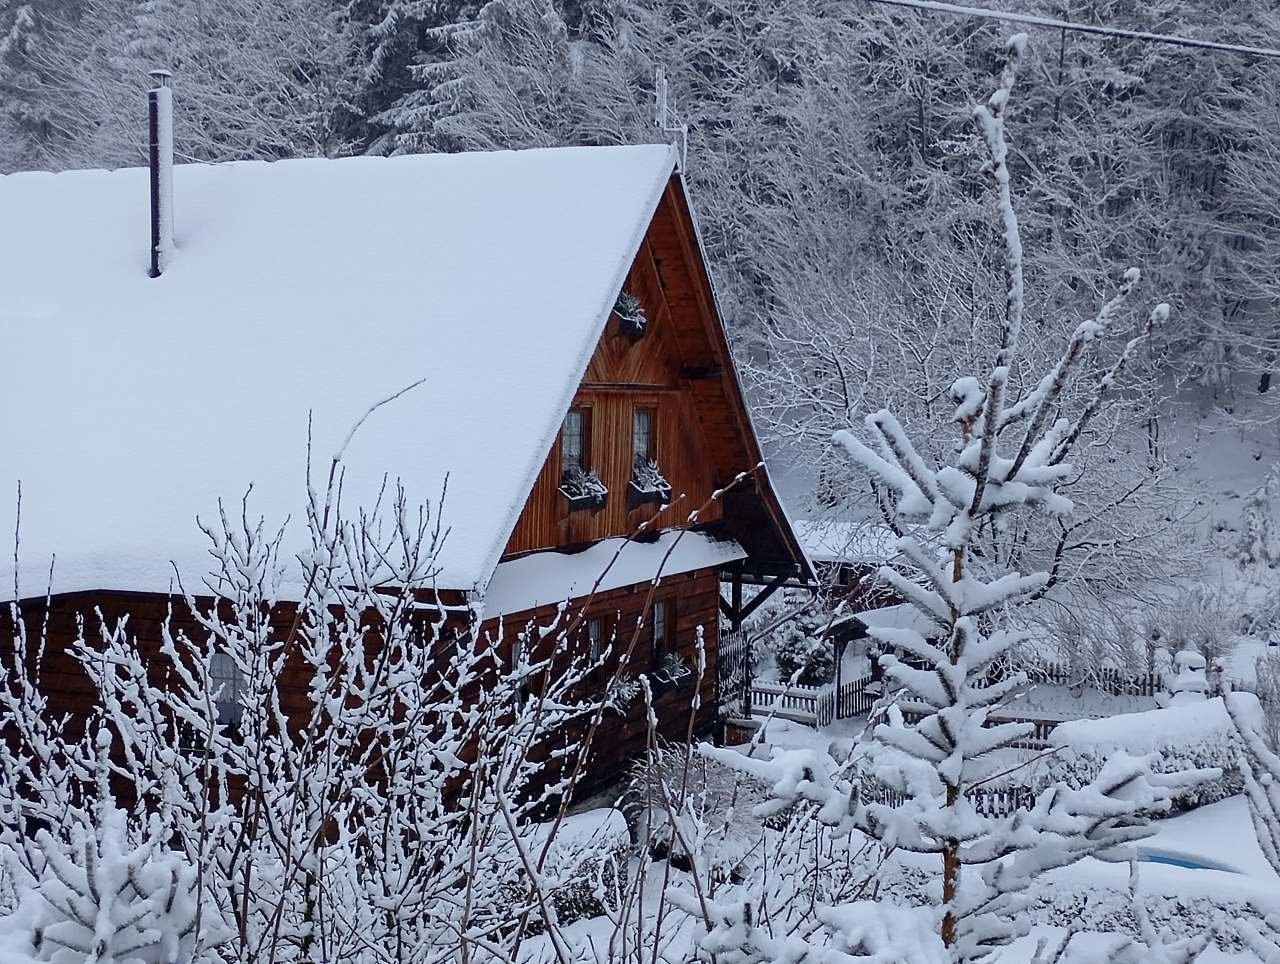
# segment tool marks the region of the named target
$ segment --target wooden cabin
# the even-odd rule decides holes
[[[17,564],[0,562],[0,591],[30,624],[50,627],[43,678],[54,712],[90,713],[94,696],[78,666],[63,653],[81,615],[131,613],[131,630],[156,645],[167,610],[183,607],[176,580],[198,586],[210,562],[195,521],[241,501],[272,528],[301,513],[308,468],[341,451],[346,505],[370,506],[389,477],[437,514],[447,532],[437,559],[437,585],[480,609],[486,634],[551,618],[564,600],[577,608],[623,540],[649,521],[646,539],[629,542],[584,615],[587,638],[635,627],[660,559],[666,557],[635,671],[651,673],[671,654],[690,660],[700,631],[710,660],[696,730],[711,731],[717,720],[715,657],[722,611],[741,616],[741,583],[813,585],[813,573],[774,492],[736,374],[683,180],[667,146],[176,166],[174,173],[174,247],[158,277],[148,277],[146,169],[0,176],[0,308],[13,364],[0,384],[6,456],[0,460],[2,491],[21,494],[20,529],[15,498],[0,498],[0,532],[20,532]],[[601,734],[611,772],[645,744],[645,722],[639,705]],[[664,736],[684,736],[691,692],[674,685],[659,700]],[[300,527],[287,523],[286,556]]]

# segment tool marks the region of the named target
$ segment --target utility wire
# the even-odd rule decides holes
[[[1268,58],[1280,59],[1280,49],[1208,41],[1171,35],[1122,29],[1020,13],[1009,12],[928,0],[867,0],[869,2],[933,12],[1026,24],[1051,29],[1125,38],[1184,47],[1207,49]]]

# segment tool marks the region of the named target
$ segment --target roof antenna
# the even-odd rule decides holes
[[[687,164],[688,124],[675,124],[672,120],[669,105],[669,88],[664,66],[657,66],[655,70],[654,88],[655,92],[655,126],[665,134],[669,135],[672,143],[678,152],[680,170],[685,170]]]
[[[149,276],[153,278],[160,276],[173,249],[173,119],[171,73],[164,68],[148,72],[154,83],[148,94],[151,239]]]

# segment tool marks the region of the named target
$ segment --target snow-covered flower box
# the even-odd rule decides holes
[[[671,486],[662,475],[655,461],[638,455],[633,463],[633,476],[628,485],[628,508],[633,509],[646,504],[667,505],[671,500]]]
[[[647,319],[642,302],[629,291],[623,289],[619,294],[614,307],[614,313],[619,319],[621,332],[635,338],[639,338],[644,334],[647,327]]]
[[[692,678],[693,673],[692,669],[685,660],[676,653],[669,652],[661,655],[658,661],[658,665],[652,675],[660,690],[678,687]]]
[[[568,502],[570,511],[602,508],[607,502],[608,490],[594,470],[586,470],[576,466],[565,470],[559,489]]]

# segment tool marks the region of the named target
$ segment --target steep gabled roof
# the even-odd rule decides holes
[[[343,500],[349,508],[373,504],[385,476],[401,479],[412,499],[436,502],[448,475],[442,520],[450,530],[438,562],[440,586],[470,588],[487,581],[572,397],[674,166],[668,147],[650,146],[182,166],[175,170],[176,255],[160,279],[147,278],[147,172],[142,169],[0,176],[0,322],[7,360],[0,388],[0,533],[14,532],[16,483],[22,481],[21,596],[43,593],[54,552],[53,592],[105,589],[169,591],[175,563],[191,584],[210,568],[194,519],[215,520],[219,498],[235,512],[250,484],[249,512],[275,526],[292,514],[287,549],[301,537],[308,435],[319,479],[355,421],[375,402],[423,378],[424,383],[372,414],[346,449]],[[0,564],[0,597],[12,596],[13,574],[7,549]]]

